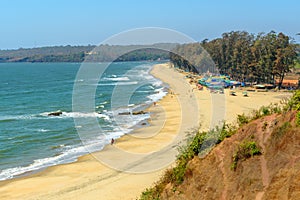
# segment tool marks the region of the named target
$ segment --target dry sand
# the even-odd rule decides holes
[[[166,64],[157,65],[153,70],[152,74],[166,83],[171,87],[172,94],[169,94],[154,106],[149,109],[152,114],[150,122],[151,126],[139,129],[132,134],[124,136],[116,141],[114,145],[109,145],[102,151],[80,157],[78,161],[74,163],[50,167],[40,172],[28,176],[0,182],[0,199],[82,199],[86,200],[95,199],[111,200],[116,199],[136,199],[144,189],[150,186],[159,179],[165,169],[174,161],[176,152],[176,144],[184,138],[187,131],[196,126],[201,122],[201,128],[206,129],[224,119],[233,122],[237,114],[250,111],[258,108],[263,105],[267,105],[273,102],[279,102],[283,96],[289,96],[289,94],[265,92],[266,93],[249,93],[249,97],[243,97],[241,92],[237,90],[237,96],[230,96],[227,90],[224,95],[218,94],[212,94],[206,90],[200,91],[196,90],[192,90],[193,86],[189,85],[183,74],[179,73]]]

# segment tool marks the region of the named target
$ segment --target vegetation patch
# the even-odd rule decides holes
[[[298,111],[296,115],[296,123],[299,127],[300,125],[300,111]]]
[[[273,114],[278,114],[282,113],[283,109],[283,107],[285,107],[287,102],[282,102],[282,104],[271,104],[268,106],[262,106],[260,109],[252,111],[253,112],[249,115],[242,114],[237,116],[237,122],[240,127],[246,124],[247,124],[252,121],[260,118],[266,116]]]
[[[300,91],[297,91],[289,101],[283,101],[282,104],[273,104],[263,107],[249,115],[241,114],[243,115],[238,115],[237,120],[239,127],[232,126],[225,123],[221,126],[206,132],[199,132],[199,128],[190,132],[190,137],[188,137],[186,145],[179,147],[179,154],[176,161],[176,165],[174,168],[167,170],[163,177],[151,188],[146,189],[142,194],[140,198],[142,200],[159,200],[163,191],[166,187],[166,185],[171,184],[173,192],[177,190],[178,186],[182,183],[187,172],[187,163],[195,156],[200,155],[204,152],[209,152],[215,145],[220,143],[225,139],[237,133],[238,128],[258,118],[276,113],[279,114],[291,110],[298,110],[296,119],[300,125]],[[261,149],[254,140],[254,134],[250,137],[239,144],[232,158],[232,162],[231,169],[235,171],[238,165],[238,162],[262,154]],[[278,138],[284,134],[291,126],[290,122],[285,122],[284,124],[274,130]],[[262,128],[266,129],[269,123],[265,122]]]
[[[230,137],[237,132],[237,127],[233,126],[223,123],[222,127],[216,127],[215,129],[205,132],[199,132],[199,128],[194,130],[188,135],[190,135],[187,140],[187,145],[182,146],[178,147],[179,153],[176,160],[176,165],[174,168],[167,170],[163,177],[156,183],[154,187],[146,189],[142,194],[140,198],[142,200],[156,200],[160,199],[160,195],[167,184],[171,182],[173,189],[180,185],[184,180],[185,175],[187,170],[187,166],[188,162],[196,156],[201,154],[204,152],[208,152],[217,144],[221,142],[226,138]]]
[[[256,143],[257,142],[251,141],[243,141],[238,147],[236,151],[233,156],[233,162],[231,166],[231,169],[235,171],[237,167],[238,162],[241,161],[245,160],[256,155],[261,155],[262,153],[260,149]]]
[[[296,110],[296,111],[300,111],[300,90],[297,90],[291,98],[286,104],[284,108],[285,111]]]

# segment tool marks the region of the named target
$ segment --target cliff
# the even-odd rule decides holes
[[[166,199],[170,200],[181,199],[262,199],[299,199],[300,195],[300,128],[299,123],[300,119],[299,102],[300,92],[298,92],[286,106],[281,112],[274,107],[265,108],[258,111],[251,118],[241,115],[238,118],[239,126],[236,130],[225,128],[221,129],[221,133],[226,133],[225,137],[218,136],[220,143],[215,146],[206,156],[202,157],[198,155],[195,145],[201,146],[201,141],[199,133],[192,140],[178,158],[176,167],[169,170],[154,187],[145,191],[140,199]],[[191,149],[193,149],[193,156],[186,156]]]

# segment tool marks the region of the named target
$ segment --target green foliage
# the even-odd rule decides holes
[[[237,127],[223,123],[223,125],[221,126],[206,132],[201,132],[197,129],[191,132],[190,137],[187,141],[187,145],[179,147],[179,154],[176,161],[176,166],[173,168],[168,170],[158,183],[153,187],[144,191],[141,197],[142,200],[159,199],[163,190],[168,183],[172,183],[174,192],[176,187],[182,183],[188,167],[187,165],[190,160],[195,156],[203,154],[204,152],[208,152],[217,144],[221,142],[226,138],[230,137],[237,132]],[[292,109],[298,109],[296,121],[300,126],[300,111],[299,107],[300,97],[300,91],[297,91],[289,101],[285,100],[280,104],[271,104],[268,106],[264,106],[257,110],[248,116],[244,114],[237,116],[238,125],[241,126],[250,122],[251,121],[267,115],[281,113],[286,110],[287,105]],[[238,162],[263,153],[254,140],[254,134],[248,139],[251,141],[245,140],[239,144],[232,158],[231,170],[237,170]],[[286,122],[281,126],[273,130],[274,138],[279,138],[286,133],[286,132],[291,126],[290,122]],[[263,125],[263,131],[267,128],[268,124],[266,121]]]
[[[300,111],[298,111],[296,115],[296,123],[299,127],[300,125]]]
[[[272,112],[269,110],[270,109],[264,106],[261,108],[262,114],[264,116],[266,116],[270,114]]]
[[[235,134],[237,130],[238,129],[234,126],[227,124],[224,121],[222,128],[221,126],[221,130],[218,126],[216,129],[217,129],[218,137],[217,144],[221,143],[225,138],[228,138]]]
[[[136,45],[101,45],[97,47],[93,45],[83,46],[62,46],[46,47],[26,49],[8,50],[0,50],[0,62],[81,62],[85,60],[85,59],[89,62],[101,62],[124,61],[130,61],[153,60],[162,60],[169,59],[169,52],[160,49],[169,49],[174,48],[177,44],[165,43],[160,44],[155,44],[150,46]]]
[[[236,170],[238,162],[241,161],[245,160],[256,155],[261,155],[261,153],[262,153],[260,149],[256,143],[257,142],[251,141],[243,141],[238,147],[238,148],[234,154],[232,158],[233,158],[233,162],[231,166],[232,171],[233,170]]]
[[[213,61],[205,50],[200,43],[189,43],[191,44],[187,44],[177,45],[170,53],[170,61],[175,65],[173,66],[178,67],[186,71],[198,73],[203,73],[208,71],[213,72],[217,72],[214,64]]]
[[[294,107],[292,108],[298,111],[300,111],[300,90],[297,90],[294,94],[292,98],[291,99],[291,103],[294,105],[291,107]]]
[[[271,104],[268,106],[262,106],[260,109],[252,111],[253,112],[249,115],[241,114],[243,115],[238,115],[237,118],[238,125],[241,126],[250,122],[250,121],[258,119],[264,116],[265,116],[273,114],[278,114],[282,113],[283,107],[284,107],[286,103],[282,103],[282,105],[276,104]]]
[[[289,101],[285,102],[286,105],[284,107],[284,111],[288,111],[293,110],[300,111],[300,90],[299,90],[295,91],[295,92]]]
[[[149,189],[147,188],[146,190],[142,192],[142,194],[140,198],[140,200],[160,200],[159,193],[160,195],[159,191],[156,191],[155,188],[151,188]]]
[[[172,183],[174,187],[178,186],[184,181],[184,177],[186,173],[187,169],[187,164],[193,157],[210,150],[216,144],[220,143],[220,142],[236,133],[237,129],[236,127],[223,123],[222,127],[216,127],[215,129],[205,132],[199,132],[199,129],[196,129],[190,133],[190,137],[187,141],[187,145],[178,147],[179,153],[176,160],[176,166],[173,168],[166,171],[166,172],[159,182],[153,187],[143,192],[140,199],[144,200],[153,199],[159,199],[160,195],[163,190],[164,186],[168,183]]]
[[[281,86],[284,76],[288,72],[294,67],[297,56],[296,51],[296,45],[290,42],[290,38],[281,32],[277,34],[273,31],[267,34],[259,34],[256,36],[244,31],[233,31],[231,32],[222,34],[222,38],[218,38],[211,41],[205,40],[201,43],[190,44],[186,45],[179,45],[174,52],[184,57],[182,57],[175,55],[170,55],[170,60],[176,66],[180,67],[185,70],[194,71],[201,73],[206,71],[215,72],[214,66],[216,65],[217,68],[219,73],[228,75],[235,80],[246,82],[268,83],[275,84],[275,79],[279,79],[279,87]],[[207,54],[201,49],[201,45],[208,52],[215,64],[210,64],[211,62],[208,58]],[[194,63],[186,62],[188,60]]]
[[[239,126],[243,125],[248,123],[250,119],[249,118],[249,117],[244,114],[240,115],[239,116],[238,114],[237,119]]]

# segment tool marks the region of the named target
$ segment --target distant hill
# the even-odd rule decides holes
[[[14,50],[0,50],[0,62],[83,62],[87,57],[92,62],[124,61],[156,60],[161,60],[169,58],[169,52],[161,50],[159,49],[169,49],[173,48],[178,44],[164,43],[159,44],[147,45],[101,45],[96,48],[96,45],[80,46],[56,46],[50,47],[28,48],[22,48]]]
[[[254,113],[251,117],[243,115],[238,116],[239,128],[226,125],[213,131],[201,133],[197,132],[188,145],[181,150],[174,168],[168,170],[162,178],[151,188],[146,190],[139,199],[144,200],[152,200],[156,199],[165,200],[175,200],[183,199],[187,200],[202,199],[257,199],[261,200],[276,199],[299,199],[300,195],[300,119],[300,91],[297,91],[290,101],[282,108],[275,106],[264,107]],[[203,157],[203,152],[210,152]],[[214,147],[208,144],[214,144],[218,144]],[[207,143],[202,142],[206,139]]]

